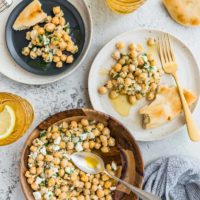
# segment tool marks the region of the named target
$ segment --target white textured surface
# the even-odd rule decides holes
[[[27,98],[35,107],[36,117],[33,125],[27,134],[20,140],[14,144],[7,147],[0,147],[0,200],[25,200],[20,187],[18,176],[18,162],[21,149],[25,140],[33,128],[42,120],[46,118],[46,117],[59,111],[75,107],[90,106],[87,91],[87,84],[88,72],[93,59],[102,46],[115,36],[132,28],[145,27],[157,28],[171,32],[186,42],[191,48],[197,59],[200,51],[200,42],[199,38],[200,32],[200,28],[186,28],[178,25],[171,20],[161,4],[160,0],[149,0],[143,7],[133,14],[126,16],[122,16],[112,13],[105,7],[104,0],[87,0],[87,1],[92,13],[94,24],[94,34],[93,43],[87,57],[79,69],[69,77],[50,85],[40,86],[28,86],[14,82],[5,77],[0,74],[0,91],[5,91],[12,92]],[[145,163],[147,163],[158,157],[165,155],[180,154],[184,154],[200,158],[200,144],[190,142],[185,130],[166,140],[152,143],[139,143],[144,157]],[[196,120],[198,117],[198,111],[196,114]],[[187,77],[189,82],[191,77]],[[200,125],[200,117],[198,121]],[[4,31],[2,26],[1,31]]]

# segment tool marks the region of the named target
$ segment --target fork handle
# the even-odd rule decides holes
[[[176,82],[178,89],[182,105],[185,116],[187,128],[189,136],[192,141],[200,141],[200,132],[194,120],[193,119],[188,103],[187,103],[184,95],[183,90],[181,87],[177,77],[177,74],[175,73],[174,72],[173,76]]]

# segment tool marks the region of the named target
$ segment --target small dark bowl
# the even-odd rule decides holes
[[[85,30],[84,23],[81,16],[77,10],[72,4],[67,1],[59,0],[40,0],[41,4],[42,4],[42,8],[47,14],[52,16],[52,8],[55,6],[60,6],[64,13],[64,18],[65,16],[66,21],[70,23],[71,30],[71,34],[73,41],[79,46],[79,50],[74,56],[74,60],[73,64],[69,64],[64,63],[63,67],[58,69],[54,63],[46,63],[40,58],[33,60],[29,57],[24,56],[21,52],[23,47],[27,46],[29,42],[26,39],[26,32],[30,30],[19,31],[15,31],[12,27],[16,19],[20,13],[32,0],[27,0],[23,1],[15,7],[8,19],[6,27],[6,34],[5,32],[6,39],[6,43],[9,51],[16,63],[26,70],[32,73],[40,75],[57,75],[64,72],[66,70],[72,65],[75,67],[79,59],[78,59],[82,52],[84,46],[85,40]]]

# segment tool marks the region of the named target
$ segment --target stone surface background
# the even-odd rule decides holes
[[[36,115],[34,123],[28,132],[18,142],[6,147],[0,147],[0,200],[23,200],[25,199],[21,190],[19,180],[18,166],[20,153],[24,142],[33,128],[41,121],[50,115],[63,110],[78,107],[90,107],[87,89],[87,83],[88,73],[92,62],[95,56],[102,47],[105,44],[114,37],[119,34],[134,28],[156,28],[170,32],[182,39],[191,49],[197,59],[199,58],[200,46],[200,42],[199,38],[200,34],[200,28],[188,28],[180,26],[170,19],[160,0],[148,0],[144,6],[134,13],[126,16],[123,16],[112,13],[105,5],[104,0],[86,0],[87,3],[91,11],[94,25],[94,30],[93,41],[89,53],[79,69],[72,74],[71,76],[52,84],[41,86],[30,86],[16,83],[0,74],[0,91],[12,92],[28,99],[34,106]],[[159,157],[176,154],[181,154],[188,155],[200,158],[200,143],[193,143],[189,141],[186,130],[185,130],[163,141],[147,143],[139,143],[146,164]],[[194,116],[200,125],[200,119],[199,115],[200,107],[198,109]],[[191,77],[187,77],[189,82]]]

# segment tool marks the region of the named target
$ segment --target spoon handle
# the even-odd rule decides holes
[[[109,173],[108,171],[104,170],[105,175],[106,174],[115,180],[124,185],[128,188],[140,198],[144,200],[161,200],[161,198],[156,196],[155,195],[145,191],[134,186],[124,181]]]

